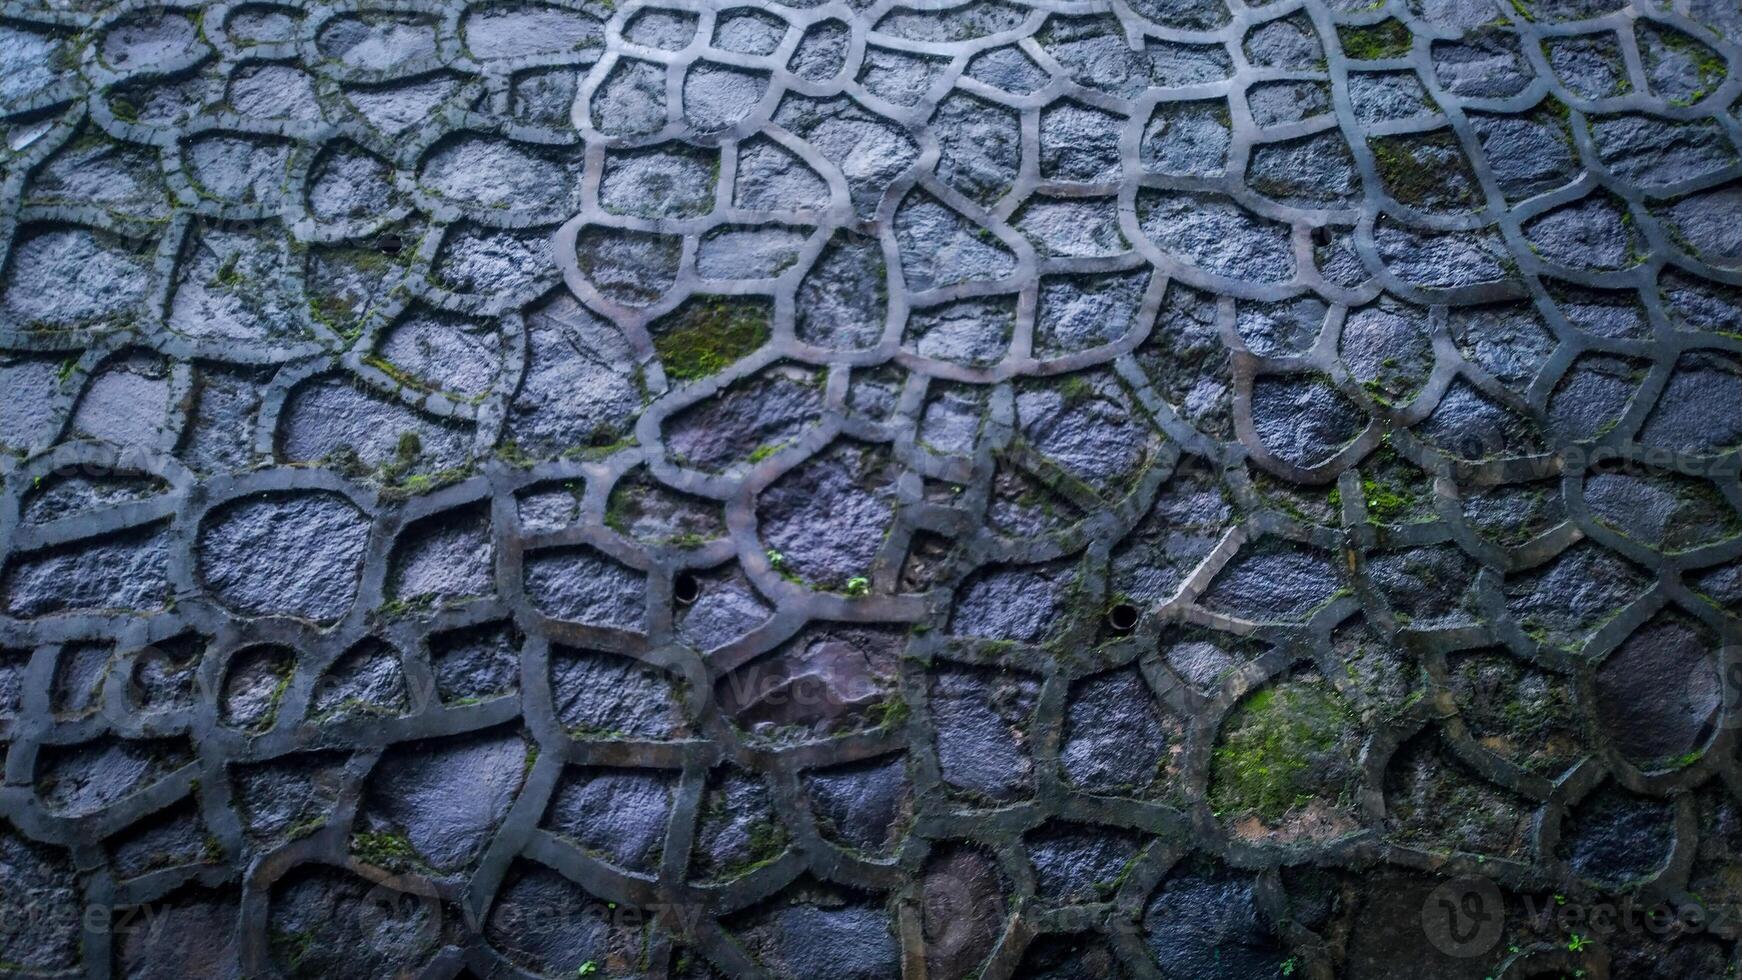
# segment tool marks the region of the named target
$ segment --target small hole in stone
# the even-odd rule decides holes
[[[403,247],[402,239],[396,234],[388,233],[379,237],[376,244],[379,251],[387,255],[392,256],[399,254]]]
[[[1121,603],[1111,608],[1107,615],[1107,621],[1110,627],[1119,632],[1128,632],[1136,627],[1139,617],[1139,613],[1136,607],[1128,603]]]
[[[1332,242],[1332,237],[1330,229],[1325,226],[1319,226],[1312,229],[1311,238],[1313,245],[1318,248],[1326,248],[1330,246]]]
[[[681,572],[675,578],[673,584],[673,595],[678,603],[687,605],[695,602],[699,597],[701,589],[700,582],[693,573]]]

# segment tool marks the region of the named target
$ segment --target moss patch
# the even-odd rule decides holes
[[[1383,448],[1361,467],[1361,491],[1370,524],[1394,524],[1433,519],[1433,480],[1431,476],[1400,457],[1388,446]],[[1333,489],[1328,499],[1332,507],[1341,507],[1340,489]]]
[[[140,118],[140,109],[134,102],[122,95],[113,95],[110,100],[110,108],[116,119],[126,123],[137,123]]]
[[[419,862],[422,858],[405,834],[382,832],[364,831],[354,835],[350,848],[352,855],[365,864],[392,870],[404,869]]]
[[[1367,26],[1342,28],[1338,31],[1341,47],[1348,57],[1358,60],[1376,60],[1400,57],[1407,54],[1411,49],[1412,37],[1406,26],[1394,19],[1388,19],[1377,24]]]
[[[1666,48],[1684,57],[1691,63],[1698,77],[1698,89],[1687,96],[1670,100],[1672,105],[1688,105],[1698,101],[1721,85],[1727,76],[1727,64],[1721,55],[1711,48],[1692,37],[1679,31],[1663,28],[1658,31],[1658,36]]]
[[[1387,193],[1398,202],[1412,207],[1433,208],[1473,208],[1480,203],[1475,178],[1455,134],[1447,130],[1426,134],[1375,138],[1368,141],[1378,174]]]
[[[742,860],[730,863],[725,867],[723,877],[728,880],[738,878],[771,864],[785,852],[786,834],[780,825],[769,820],[760,820],[748,827],[749,855]]]
[[[1321,795],[1327,775],[1341,768],[1325,757],[1343,754],[1345,735],[1355,720],[1342,696],[1320,679],[1283,682],[1252,695],[1241,704],[1224,724],[1223,736],[1213,754],[1209,798],[1212,808],[1219,813],[1251,813],[1268,823]]]
[[[1432,519],[1433,488],[1432,477],[1388,450],[1378,455],[1362,469],[1362,491],[1370,522],[1391,524],[1413,519]]]
[[[763,301],[715,298],[693,298],[653,326],[654,346],[668,378],[675,381],[688,381],[715,374],[754,351],[769,340],[771,308]]]

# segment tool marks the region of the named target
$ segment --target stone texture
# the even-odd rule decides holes
[[[0,37],[0,975],[73,977],[1114,978],[1724,978],[1742,969],[1742,772],[1736,768],[1742,614],[1742,152],[1736,121],[1742,16],[1710,0],[1358,0],[663,4],[665,0],[428,0],[319,4],[3,0]]]

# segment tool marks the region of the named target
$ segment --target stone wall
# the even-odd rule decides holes
[[[1742,658],[1733,644],[1742,608],[1742,307],[1741,12],[1706,0],[1273,0],[973,0],[963,3],[440,2],[6,3],[0,28],[0,975],[34,977],[1230,978],[1733,978],[1742,910]]]

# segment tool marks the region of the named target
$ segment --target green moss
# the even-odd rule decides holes
[[[765,302],[718,298],[697,298],[686,303],[655,325],[654,346],[669,380],[688,381],[715,374],[759,348],[769,340],[771,310]]]
[[[353,341],[360,335],[360,331],[352,321],[357,311],[357,301],[355,297],[335,293],[309,297],[308,306],[311,317],[332,330],[349,341]]]
[[[1372,479],[1362,479],[1363,493],[1370,519],[1382,523],[1390,523],[1414,510],[1421,502],[1421,497],[1410,488],[1384,484]]]
[[[1340,28],[1338,32],[1341,46],[1346,56],[1358,60],[1379,60],[1405,56],[1411,50],[1412,38],[1407,27],[1395,19],[1388,19],[1369,26]]]
[[[515,440],[507,440],[501,444],[496,453],[497,458],[509,464],[522,468],[530,468],[539,461],[535,457],[523,451]]]
[[[320,293],[311,288],[308,305],[312,317],[348,341],[355,341],[361,334],[361,316],[377,301],[404,290],[395,276],[416,251],[414,235],[408,232],[399,256],[389,256],[378,250],[352,247],[315,249],[312,253],[317,259],[315,267],[323,272],[315,277]],[[347,274],[346,270],[359,274]]]
[[[80,68],[83,54],[89,43],[88,37],[78,40],[63,37],[57,39],[60,43],[55,49],[51,58],[51,63],[59,72],[74,72]]]
[[[1679,31],[1663,29],[1658,32],[1666,48],[1684,56],[1691,62],[1697,73],[1700,89],[1686,97],[1672,100],[1671,105],[1687,105],[1698,101],[1719,86],[1727,76],[1728,67],[1723,57],[1714,50],[1690,36]]]
[[[1341,493],[1335,486],[1306,486],[1293,484],[1280,480],[1260,471],[1253,475],[1253,487],[1263,503],[1298,521],[1315,524],[1336,524],[1340,516]],[[1233,513],[1244,516],[1245,508],[1224,491],[1222,495]]]
[[[746,857],[726,865],[722,870],[724,879],[736,879],[775,862],[785,850],[786,834],[778,823],[766,819],[754,822],[747,828],[748,838],[748,853]]]
[[[777,856],[784,847],[786,836],[780,825],[772,821],[759,821],[750,828],[750,844],[752,852],[760,855],[759,860]]]
[[[1080,374],[1074,374],[1066,377],[1058,386],[1058,391],[1067,406],[1074,405],[1093,398],[1095,394],[1095,390],[1089,381]]]
[[[415,473],[404,476],[396,485],[385,486],[379,491],[384,500],[401,500],[416,496],[423,495],[461,481],[471,476],[474,471],[470,466],[459,466],[428,473]]]
[[[270,940],[273,959],[284,965],[287,975],[293,977],[309,976],[319,972],[308,969],[306,962],[316,940],[315,933],[307,930],[288,934],[275,933]]]
[[[1327,683],[1290,682],[1263,690],[1246,699],[1225,723],[1223,739],[1213,753],[1209,802],[1217,812],[1250,813],[1269,823],[1316,797],[1323,771],[1317,758],[1337,749],[1353,719],[1345,702]]]
[[[427,611],[433,606],[435,596],[426,593],[410,599],[396,597],[383,603],[378,609],[379,617],[392,619]]]
[[[603,437],[596,433],[594,437],[597,441],[591,445],[571,447],[563,451],[560,455],[562,459],[590,461],[604,459],[626,449],[638,446],[639,442],[632,437],[611,439],[607,436]]]
[[[911,708],[905,700],[897,696],[892,696],[873,705],[867,712],[866,716],[875,728],[892,729],[904,726],[911,712]]]
[[[1361,467],[1361,488],[1370,524],[1401,524],[1413,518],[1430,516],[1433,494],[1432,480],[1429,476],[1386,448]]]
[[[1376,168],[1388,194],[1402,203],[1411,204],[1425,199],[1433,189],[1432,174],[1405,151],[1400,141],[1389,139],[1369,140],[1369,148],[1373,154]]]
[[[1482,531],[1504,546],[1515,547],[1523,544],[1532,538],[1544,527],[1557,521],[1556,506],[1561,500],[1558,483],[1551,488],[1540,485],[1526,485],[1513,490],[1521,518],[1497,525],[1483,526]]]
[[[1704,756],[1704,749],[1697,749],[1673,758],[1664,760],[1655,765],[1647,767],[1651,771],[1664,771],[1685,768],[1699,761]]]
[[[402,432],[396,444],[395,454],[393,458],[382,463],[379,468],[378,477],[383,483],[394,483],[403,478],[422,454],[423,448],[421,439],[415,431],[407,430]]]
[[[471,464],[447,468],[432,472],[412,472],[422,457],[424,448],[420,437],[416,432],[408,430],[401,433],[395,448],[395,456],[384,461],[370,473],[360,459],[349,461],[364,471],[360,473],[351,473],[352,476],[371,477],[381,485],[381,494],[386,499],[401,499],[423,494],[468,478],[474,471]]]
[[[1413,207],[1454,206],[1474,206],[1476,202],[1474,177],[1455,134],[1449,131],[1439,131],[1430,134],[1371,138],[1368,143],[1378,174],[1388,194],[1398,202]]]
[[[351,844],[351,854],[363,863],[383,868],[393,869],[405,867],[420,861],[421,857],[404,833],[364,831],[354,835]]]
[[[613,530],[630,536],[634,524],[647,513],[650,492],[647,486],[638,480],[624,480],[614,487],[606,502],[604,524]]]
[[[585,724],[580,724],[565,728],[565,733],[573,738],[579,739],[602,740],[624,740],[631,737],[628,731]]]
[[[1570,123],[1571,115],[1571,109],[1563,102],[1552,95],[1546,95],[1538,108],[1538,115],[1544,117],[1552,117],[1563,127]],[[1570,133],[1563,131],[1558,134],[1569,146],[1573,146]]]
[[[359,272],[381,275],[404,265],[408,258],[416,252],[416,242],[409,240],[409,233],[406,238],[402,238],[397,255],[390,255],[377,248],[351,248],[339,253],[342,260]]]
[[[1709,480],[1664,472],[1641,479],[1673,504],[1666,530],[1660,537],[1646,536],[1645,545],[1659,547],[1672,555],[1742,535],[1742,520],[1728,504],[1720,490]],[[1600,523],[1626,536],[1639,537],[1641,531],[1616,515],[1596,514],[1595,518]]]
[[[363,363],[381,372],[402,387],[416,391],[425,392],[433,390],[425,383],[401,369],[384,358],[376,355],[369,355],[362,359]]]
[[[237,267],[241,256],[238,252],[225,257],[214,276],[214,281],[219,284],[233,288],[241,284],[243,276]]]
[[[270,728],[275,724],[278,711],[294,677],[294,671],[287,668],[277,681],[270,695],[270,710],[267,717],[261,724],[261,728]]]
[[[324,818],[316,816],[301,820],[287,829],[286,835],[289,840],[299,840],[311,836],[320,831],[326,826]]]
[[[1361,381],[1360,385],[1373,400],[1380,405],[1389,407],[1395,404],[1393,394],[1384,381],[1378,378]]]

